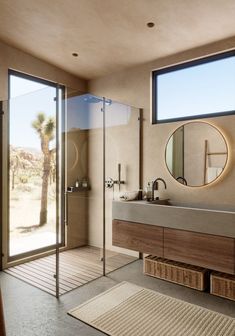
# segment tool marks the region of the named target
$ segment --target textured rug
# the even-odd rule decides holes
[[[84,303],[67,313],[72,316],[111,336],[235,336],[235,319],[171,297],[163,295],[151,290],[143,288],[127,282],[122,282],[116,286]]]

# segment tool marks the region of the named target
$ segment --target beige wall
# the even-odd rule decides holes
[[[83,92],[87,91],[87,82],[54,66],[43,61],[8,45],[0,41],[0,100],[8,100],[8,69],[12,69],[45,79],[58,83],[63,84],[67,86]]]
[[[67,213],[67,235],[66,239],[68,248],[74,248],[80,246],[87,245],[88,235],[88,200],[89,192],[83,191],[81,192],[67,193],[68,200],[67,205],[68,206]],[[81,181],[85,177],[86,179],[88,168],[88,130],[72,129],[67,134],[66,163],[67,186],[74,186],[77,180]]]
[[[151,70],[204,56],[232,48],[234,48],[235,42],[235,38],[232,38],[199,48],[187,51],[132,68],[104,77],[89,81],[88,91],[98,95],[104,95],[113,99],[144,108],[144,119],[143,146],[144,152],[143,161],[143,166],[144,184],[146,185],[148,181],[160,176],[166,180],[167,184],[167,191],[161,191],[161,197],[167,196],[173,200],[197,202],[203,202],[209,204],[223,204],[234,205],[235,201],[235,195],[234,191],[235,181],[235,169],[233,169],[235,161],[235,116],[222,117],[206,120],[219,128],[225,135],[228,140],[230,149],[230,160],[224,174],[214,183],[209,186],[198,188],[192,188],[183,186],[174,180],[169,173],[165,165],[165,146],[169,137],[174,130],[179,127],[182,123],[171,123],[167,124],[151,125],[150,117],[151,109],[150,110],[151,102],[150,96],[151,92]]]
[[[79,91],[86,91],[87,87],[87,82],[60,69],[28,54],[0,42],[0,100],[8,100],[8,69],[11,69],[19,71],[38,77],[62,84]],[[3,117],[3,190],[7,191],[7,142],[8,118],[7,111],[5,108],[5,113]],[[7,193],[3,192],[3,226],[4,230],[3,235],[3,249],[5,257],[3,263],[5,267],[6,261],[7,252],[6,254],[7,230],[6,226],[7,218]]]

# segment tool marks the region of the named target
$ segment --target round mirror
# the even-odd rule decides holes
[[[67,144],[67,167],[68,171],[72,171],[76,166],[78,161],[78,150],[76,144],[72,139],[68,139]]]
[[[189,122],[178,128],[170,137],[166,146],[165,158],[167,167],[172,176],[180,183],[189,186],[201,186],[206,185],[216,180],[222,173],[226,165],[228,157],[228,148],[224,137],[218,129],[207,123],[203,122]]]

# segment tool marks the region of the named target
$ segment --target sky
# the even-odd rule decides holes
[[[15,76],[11,75],[10,80],[10,120],[10,144],[17,147],[34,148],[40,150],[40,140],[38,135],[31,125],[33,120],[36,118],[38,112],[44,112],[48,116],[56,116],[56,105],[54,98],[56,95],[56,88],[48,86]]]
[[[158,76],[157,88],[158,92],[157,99],[158,119],[176,118],[178,117],[228,111],[235,110],[235,56],[204,64],[163,74]]]

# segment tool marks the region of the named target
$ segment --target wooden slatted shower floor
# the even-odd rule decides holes
[[[103,275],[103,264],[101,260],[101,249],[89,246],[82,247],[65,251],[60,253],[60,295],[64,294],[93,280]],[[16,266],[6,269],[5,272],[38,288],[45,291],[50,294],[55,295],[56,293],[56,288],[54,275],[55,273],[55,255],[52,255],[45,257]],[[106,251],[106,272],[109,273],[136,260],[137,258],[111,251]]]

